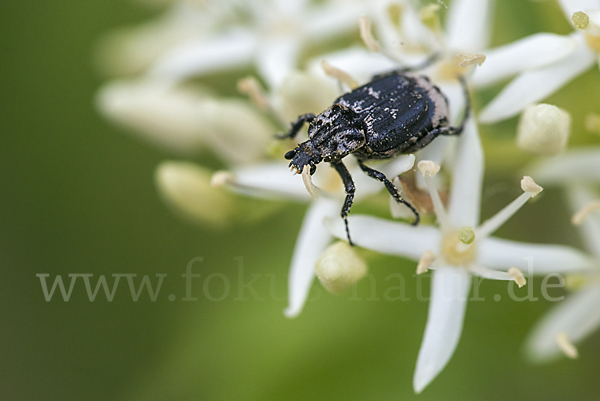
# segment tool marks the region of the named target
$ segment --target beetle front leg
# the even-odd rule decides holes
[[[389,181],[383,173],[367,166],[360,160],[357,161],[362,171],[366,173],[370,177],[375,179],[381,182],[383,182],[391,196],[393,197],[396,202],[406,205],[412,212],[415,216],[415,219],[412,225],[418,225],[420,220],[419,214],[413,206],[402,198],[399,193],[397,189],[390,180]]]
[[[291,124],[290,130],[285,134],[277,137],[280,139],[286,139],[288,138],[293,139],[298,133],[304,124],[306,122],[310,123],[315,117],[315,115],[311,113],[307,113],[300,116],[298,118],[295,122]]]
[[[332,165],[340,176],[344,185],[346,195],[345,199],[344,204],[341,211],[341,216],[344,221],[348,241],[351,246],[354,246],[350,236],[347,216],[353,203],[354,196],[355,192],[355,185],[349,172],[344,164],[340,160],[340,162],[333,164]]]

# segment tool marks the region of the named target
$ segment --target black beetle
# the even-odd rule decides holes
[[[369,176],[384,183],[391,196],[398,202],[406,205],[415,215],[414,225],[419,223],[419,215],[415,208],[401,197],[397,189],[383,173],[365,165],[364,161],[370,159],[387,159],[400,154],[412,153],[426,146],[439,135],[457,135],[462,132],[469,114],[470,104],[465,82],[460,78],[466,97],[466,108],[461,125],[457,127],[449,126],[448,101],[444,94],[425,76],[412,73],[410,69],[404,69],[374,76],[371,81],[337,98],[331,106],[318,115],[310,114],[301,115],[291,126],[289,132],[280,138],[294,138],[307,121],[310,125],[308,131],[309,139],[285,154],[285,158],[291,161],[289,165],[296,173],[302,172],[305,166],[309,166],[311,176],[316,170],[316,165],[323,161],[330,163],[340,176],[345,187],[346,197],[340,216],[344,219],[348,242],[352,245],[348,225],[347,217],[353,202],[355,186],[351,176],[341,160],[351,153],[357,157],[360,168]]]

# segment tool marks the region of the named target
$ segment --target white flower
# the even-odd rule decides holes
[[[299,232],[291,263],[288,287],[288,306],[285,311],[285,316],[294,317],[301,312],[315,276],[315,264],[333,238],[324,225],[325,218],[333,218],[342,221],[340,214],[345,194],[341,180],[334,170],[325,165],[320,165],[314,177],[321,196],[315,199],[310,196],[303,183],[300,175],[292,176],[286,162],[272,162],[249,166],[240,167],[229,172],[219,172],[215,174],[214,182],[219,185],[225,185],[235,191],[246,195],[271,199],[288,199],[294,201],[309,202],[309,207]],[[356,195],[355,200],[359,201],[382,190],[382,184],[366,176],[349,158],[345,161],[356,184]],[[378,165],[378,169],[390,177],[406,172],[414,165],[414,155],[399,156],[385,165]],[[350,225],[351,235],[360,228]]]
[[[573,38],[547,33],[536,34],[494,49],[488,49],[494,1],[488,0],[457,0],[450,3],[443,31],[437,24],[428,23],[434,17],[426,17],[423,12],[436,7],[429,6],[419,12],[407,1],[396,2],[383,0],[375,3],[373,14],[373,27],[382,50],[377,53],[369,52],[364,49],[354,48],[321,56],[310,64],[313,72],[320,72],[322,59],[348,73],[360,82],[366,81],[374,74],[398,68],[397,59],[403,66],[418,66],[435,53],[441,57],[431,67],[423,70],[441,89],[449,101],[452,122],[456,124],[460,121],[465,99],[462,87],[457,80],[458,75],[465,75],[470,87],[477,88],[488,86],[521,72],[545,67],[562,59],[576,50],[578,42]],[[451,138],[441,137],[418,154],[420,159],[436,161],[441,164],[445,157]],[[461,54],[465,61],[486,59],[470,73],[468,69],[460,67],[456,57]],[[418,177],[418,186],[423,187],[422,179]]]
[[[142,24],[131,27],[121,28],[108,33],[99,41],[96,51],[96,65],[105,74],[121,76],[142,73],[172,49],[180,46],[196,38],[207,36],[217,29],[220,24],[227,20],[231,13],[230,6],[226,4],[216,7],[207,7],[187,1],[172,0],[172,6],[155,18]]]
[[[573,223],[579,226],[585,248],[597,258],[594,270],[579,275],[567,276],[567,285],[576,291],[567,296],[566,300],[552,308],[535,327],[526,342],[529,355],[534,361],[545,362],[555,359],[563,353],[573,357],[561,347],[563,343],[560,339],[566,340],[570,343],[580,342],[600,327],[600,254],[600,194],[593,190],[600,185],[600,148],[575,150],[537,164],[536,170],[541,180],[550,184],[564,185],[571,209],[574,214]]]
[[[232,3],[236,11],[245,17],[235,21],[231,21],[224,29],[197,36],[175,46],[158,59],[150,69],[150,74],[177,80],[217,71],[255,65],[261,76],[273,89],[291,72],[296,69],[301,51],[308,45],[342,36],[355,30],[358,18],[366,9],[366,4],[358,1],[328,1],[315,4],[306,0],[258,0],[249,2],[236,1]],[[210,2],[213,8],[219,8],[219,2]],[[205,19],[199,19],[197,23],[202,24]]]
[[[176,85],[159,80],[138,79],[136,80],[117,80],[107,83],[98,91],[96,104],[100,112],[108,119],[152,143],[184,155],[197,154],[200,149],[208,147],[229,164],[252,162],[264,158],[267,146],[272,140],[276,132],[275,126],[245,100],[229,98],[217,98],[196,87]]]
[[[517,211],[526,201],[542,190],[527,176],[522,182],[523,194],[495,216],[479,225],[480,198],[483,169],[483,155],[475,122],[471,120],[459,141],[459,147],[454,167],[448,212],[442,205],[430,176],[426,176],[440,228],[422,225],[414,227],[367,216],[350,216],[349,221],[355,232],[353,239],[356,244],[383,253],[407,257],[420,261],[418,273],[429,267],[434,269],[428,320],[422,345],[420,350],[413,384],[416,392],[421,392],[447,364],[459,341],[471,281],[470,275],[502,280],[513,280],[519,285],[525,284],[522,272],[527,266],[525,257],[531,258],[534,265],[530,273],[539,274],[586,269],[592,264],[589,258],[579,251],[564,246],[521,243],[490,237],[492,233]],[[332,219],[329,224],[332,231],[339,239],[344,237],[343,225]],[[434,173],[436,165],[421,162],[420,166],[424,172]]]
[[[124,74],[137,73],[137,77],[108,82],[99,89],[96,103],[102,115],[153,143],[187,155],[197,153],[199,148],[209,147],[228,163],[255,161],[263,156],[268,143],[274,135],[274,128],[266,118],[239,101],[219,98],[205,90],[182,82],[187,78],[255,65],[262,78],[269,86],[269,96],[275,97],[297,69],[300,54],[307,46],[339,37],[356,29],[358,18],[366,5],[358,1],[348,0],[329,0],[316,5],[306,0],[259,0],[255,1],[227,0],[189,1],[180,0],[173,4],[160,19],[125,32],[118,32],[106,39],[101,46],[101,60],[114,72]],[[240,124],[248,124],[246,133]],[[286,110],[280,107],[281,113],[287,117]]]
[[[491,123],[515,116],[530,104],[539,102],[553,93],[600,61],[600,0],[559,0],[566,18],[579,29],[567,36],[542,34],[544,39],[531,44],[527,51],[525,47],[520,50],[516,49],[495,55],[496,61],[501,64],[508,65],[521,64],[521,73],[502,90],[480,113],[480,122]],[[487,82],[487,77],[478,76],[479,70],[475,75],[474,82]],[[578,18],[587,19],[587,23],[578,21]],[[499,76],[492,71],[491,75]],[[482,75],[485,69],[481,68]],[[490,53],[488,60],[492,57]],[[539,61],[543,62],[535,65]]]

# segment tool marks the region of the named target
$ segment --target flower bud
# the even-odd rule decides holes
[[[211,186],[211,180],[212,172],[195,164],[188,162],[165,161],[158,166],[155,172],[155,182],[159,192],[165,202],[178,214],[187,220],[214,227],[219,227],[227,225],[235,210],[232,199],[229,194],[221,189]]]
[[[334,294],[338,294],[344,291],[353,285],[366,275],[367,271],[367,264],[359,257],[355,251],[347,242],[339,241],[326,249],[316,263],[315,268],[316,275],[327,290]]]
[[[522,114],[518,125],[517,140],[518,146],[523,150],[533,153],[544,155],[557,155],[565,150],[570,133],[571,118],[568,112],[552,105],[544,104],[537,105],[529,106]]]

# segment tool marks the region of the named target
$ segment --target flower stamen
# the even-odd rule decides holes
[[[265,110],[270,108],[270,103],[267,96],[262,87],[258,81],[255,77],[250,76],[237,81],[237,90],[241,93],[249,96],[252,102],[259,108]]]
[[[321,61],[321,66],[327,75],[344,83],[352,90],[358,87],[359,85],[358,81],[353,78],[346,72],[331,65],[325,60]]]
[[[380,45],[374,37],[371,30],[371,22],[368,16],[360,16],[359,23],[360,35],[363,42],[369,51],[376,53],[380,51]]]
[[[578,350],[571,342],[568,338],[567,333],[562,332],[557,335],[555,339],[556,343],[564,354],[569,358],[574,359],[578,357]]]
[[[578,211],[573,215],[571,219],[571,223],[576,226],[581,225],[588,216],[592,213],[596,211],[600,210],[600,199],[592,201],[585,205]]]
[[[477,54],[456,54],[457,58],[462,59],[458,63],[459,66],[463,67],[467,67],[476,64],[480,66],[483,64],[486,59],[486,55],[479,53]]]
[[[512,267],[508,269],[508,274],[517,285],[520,289],[522,287],[526,284],[526,280],[523,273],[519,268],[515,267]]]
[[[525,192],[491,218],[487,220],[479,227],[474,230],[477,237],[481,239],[490,235],[506,222],[511,217],[530,199],[534,197],[544,189],[536,184],[532,178],[526,175],[521,182],[521,188]]]
[[[441,200],[437,187],[433,181],[432,177],[435,176],[440,169],[439,165],[433,161],[423,160],[418,163],[418,167],[423,176],[433,203],[435,213],[443,232],[449,232],[451,225],[447,212]]]
[[[432,251],[428,250],[427,250],[425,251],[424,251],[419,260],[416,270],[416,274],[420,275],[421,274],[426,273],[429,268],[435,259],[435,255]]]
[[[593,113],[588,113],[585,118],[585,129],[590,132],[597,134],[600,134],[600,115]]]
[[[234,174],[228,171],[218,171],[214,172],[211,178],[210,184],[211,186],[216,188],[223,187],[228,184],[234,182],[235,178]]]
[[[469,271],[473,274],[480,277],[487,279],[500,280],[509,281],[513,280],[510,274],[504,271],[500,271],[487,268],[481,265],[471,264],[469,267]]]

